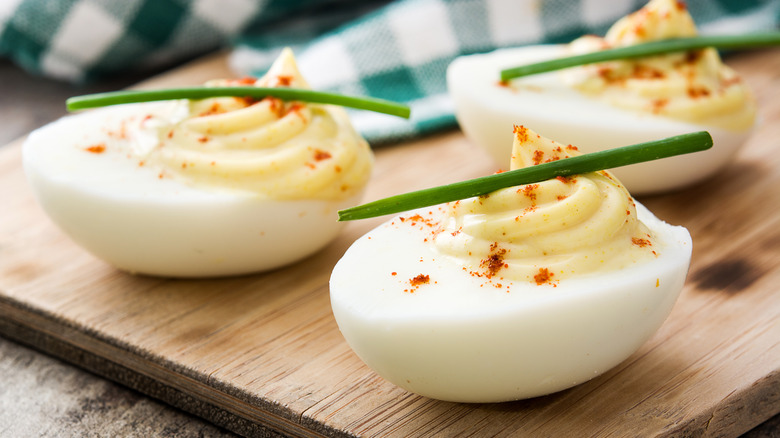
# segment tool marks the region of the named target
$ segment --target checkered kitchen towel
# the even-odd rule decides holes
[[[352,112],[354,124],[374,144],[402,140],[451,127],[455,124],[452,104],[446,93],[445,73],[447,65],[457,56],[516,45],[567,42],[585,33],[603,34],[616,19],[644,5],[642,0],[340,0],[0,0],[0,56],[10,57],[30,71],[76,82],[95,79],[133,68],[169,64],[228,44],[235,48],[230,62],[239,74],[262,75],[284,45],[294,48],[304,75],[315,88],[351,94],[374,96],[411,104],[413,117],[408,121],[370,112]],[[780,17],[780,0],[688,0],[688,7],[703,33],[729,32],[734,33],[777,28]]]

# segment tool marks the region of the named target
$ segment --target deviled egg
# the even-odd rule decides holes
[[[192,277],[234,275],[266,270],[292,263],[320,249],[334,238],[342,226],[337,221],[337,210],[358,203],[371,172],[374,157],[367,143],[353,128],[343,107],[286,101],[268,97],[258,101],[246,98],[223,97],[192,101],[186,100],[122,105],[71,115],[33,132],[23,145],[23,164],[34,193],[47,214],[73,240],[98,257],[125,271],[163,276]],[[206,86],[308,87],[290,50],[285,50],[263,78],[213,81]]]
[[[751,133],[755,123],[756,107],[751,91],[735,72],[722,62],[716,50],[711,48],[697,51],[587,65],[501,82],[499,74],[504,69],[577,54],[665,39],[696,36],[697,29],[684,4],[674,0],[653,0],[642,9],[616,22],[604,37],[584,36],[567,45],[544,45],[504,49],[489,53],[460,57],[449,66],[447,77],[449,91],[455,103],[457,119],[466,136],[486,150],[501,167],[506,168],[511,144],[509,133],[515,121],[520,120],[541,134],[565,144],[576,144],[585,153],[702,130],[710,131],[715,147],[701,154],[673,157],[614,170],[616,174],[633,194],[655,193],[683,187],[705,179],[726,165]]]
[[[363,361],[385,379],[408,390],[431,398],[459,402],[500,402],[543,395],[568,388],[598,376],[632,355],[659,327],[670,312],[685,282],[693,245],[687,229],[662,222],[630,196],[621,183],[607,170],[502,189],[487,195],[418,210],[393,218],[356,241],[335,266],[330,281],[331,303],[335,319],[348,344]],[[513,169],[576,155],[576,147],[553,142],[525,128],[515,126],[511,163]]]

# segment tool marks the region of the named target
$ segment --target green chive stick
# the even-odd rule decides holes
[[[199,99],[228,96],[261,99],[265,97],[274,97],[286,100],[292,100],[335,105],[377,112],[409,119],[411,109],[405,105],[381,99],[366,97],[349,96],[333,93],[305,89],[287,88],[238,86],[236,87],[198,87],[151,90],[110,92],[71,97],[67,100],[66,104],[68,111],[73,111],[90,108],[129,103],[181,99]]]
[[[567,176],[623,166],[683,154],[709,149],[713,145],[709,132],[701,131],[649,142],[586,154],[460,182],[393,196],[343,210],[338,212],[340,221],[346,221],[370,218],[482,195],[504,188],[543,181],[561,176]]]
[[[712,47],[722,49],[737,49],[754,48],[780,45],[780,31],[739,35],[716,35],[662,40],[594,52],[562,58],[501,70],[501,81],[507,81],[519,77],[547,72],[576,66],[614,60],[636,58],[701,49]]]

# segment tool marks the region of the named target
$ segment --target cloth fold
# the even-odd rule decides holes
[[[603,34],[618,18],[643,6],[645,2],[630,0],[346,0],[123,0],[3,0],[0,4],[0,56],[10,58],[30,72],[74,82],[91,81],[131,70],[168,65],[224,46],[233,47],[229,62],[238,75],[262,76],[284,46],[295,50],[302,72],[314,88],[348,94],[373,96],[407,103],[413,108],[410,121],[368,112],[350,112],[356,127],[373,145],[402,141],[455,126],[453,107],[446,90],[446,68],[455,57],[518,45],[567,42],[584,34]],[[780,0],[691,0],[686,3],[702,33],[743,33],[777,28],[780,21]]]

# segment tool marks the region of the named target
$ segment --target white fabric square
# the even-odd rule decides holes
[[[539,0],[487,0],[486,3],[491,32],[493,40],[496,45],[507,45],[540,39],[543,35],[540,17],[541,7]]]
[[[260,8],[263,2],[248,0],[197,0],[192,7],[192,12],[205,21],[212,24],[226,34],[233,35],[243,29],[244,27]]]
[[[243,46],[238,46],[229,53],[228,62],[230,69],[241,75],[247,75],[267,70],[279,54],[281,50],[259,50]]]
[[[90,64],[99,58],[115,41],[122,33],[123,29],[122,24],[109,14],[99,7],[91,3],[82,1],[77,3],[65,19],[57,32],[53,37],[50,51],[55,53],[60,52],[74,59],[82,64]]]
[[[420,99],[413,102],[414,107],[415,117],[424,120],[435,118],[454,113],[454,103],[450,95],[446,93],[428,96]]]
[[[369,111],[348,110],[351,123],[356,130],[363,135],[379,137],[399,132],[402,132],[408,128],[409,121],[398,117]]]
[[[409,65],[415,66],[438,58],[456,54],[458,49],[456,36],[453,31],[446,6],[439,1],[430,0],[411,3],[402,3],[397,7],[388,11],[388,24],[395,36],[403,60]]]
[[[78,66],[68,60],[63,58],[52,52],[47,52],[42,58],[40,62],[41,70],[50,76],[59,79],[73,82],[77,82],[82,79],[83,73],[81,66]]]
[[[22,1],[23,0],[0,0],[0,26],[2,26],[8,19],[12,17],[17,8]]]
[[[408,103],[413,108],[411,118],[408,120],[379,113],[368,111],[359,111],[349,110],[350,119],[357,130],[367,136],[378,137],[389,135],[394,133],[408,131],[410,123],[416,124],[422,121],[452,114],[454,110],[454,104],[451,98],[447,93],[428,96]]]
[[[582,12],[582,17],[585,23],[590,26],[597,26],[605,24],[611,24],[620,18],[626,15],[634,10],[634,1],[630,0],[582,0],[581,4]]]
[[[311,46],[298,57],[298,63],[302,74],[307,80],[313,89],[323,89],[359,80],[359,76],[355,67],[349,51],[340,38],[329,37],[321,40]]]

